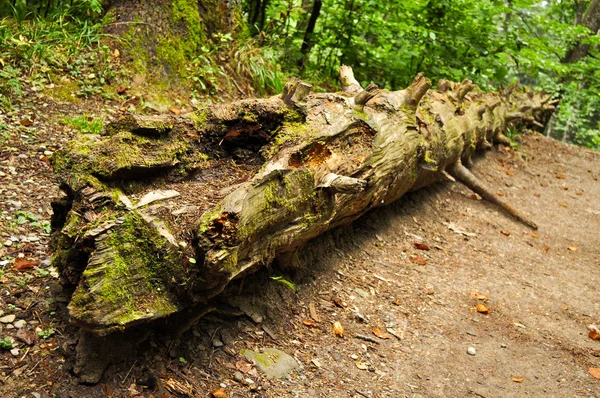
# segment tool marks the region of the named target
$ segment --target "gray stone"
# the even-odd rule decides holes
[[[299,365],[296,359],[283,351],[273,348],[265,348],[263,353],[259,353],[251,350],[241,350],[241,353],[250,361],[254,362],[258,370],[265,374],[269,378],[280,378],[284,377],[293,370],[298,368]]]
[[[10,353],[14,356],[16,357],[20,355],[20,350],[18,348],[14,348],[10,350]]]
[[[0,323],[6,323],[4,324],[11,323],[15,320],[16,316],[14,314],[10,314],[5,316],[4,316],[0,318]]]
[[[468,347],[467,351],[468,355],[475,356],[477,352],[475,347]]]
[[[233,380],[237,382],[238,383],[242,383],[244,379],[242,373],[240,372],[236,372],[234,375]]]
[[[20,329],[24,327],[27,323],[25,320],[19,320],[15,322],[13,324],[15,328]]]

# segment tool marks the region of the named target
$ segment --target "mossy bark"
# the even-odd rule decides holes
[[[431,82],[420,74],[406,90],[390,91],[370,87],[363,91],[346,68],[342,70],[344,92],[308,95],[305,85],[292,80],[282,95],[266,99],[246,100],[207,108],[185,116],[127,117],[107,125],[103,136],[81,138],[64,151],[56,154],[53,163],[67,195],[56,207],[56,263],[67,282],[77,286],[69,307],[74,322],[95,333],[104,334],[162,317],[207,300],[220,293],[231,280],[269,264],[274,258],[287,259],[306,242],[329,229],[352,222],[370,209],[389,204],[408,192],[439,180],[456,178],[501,205],[509,214],[535,228],[535,224],[491,193],[466,170],[473,152],[507,140],[503,133],[509,127],[535,127],[546,121],[553,109],[547,96],[516,87],[502,92],[485,93],[468,81],[458,83],[440,82],[438,90],[430,90]]]
[[[238,11],[231,2],[220,0],[114,0],[105,5],[106,13],[104,17],[105,31],[110,34],[123,37],[126,44],[121,45],[121,54],[132,62],[139,74],[179,79],[181,71],[185,71],[189,61],[194,59],[200,53],[203,46],[209,47],[208,42],[214,33],[235,32]]]

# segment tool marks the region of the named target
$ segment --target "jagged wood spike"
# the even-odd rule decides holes
[[[379,93],[379,87],[375,84],[372,83],[368,85],[366,89],[358,93],[354,99],[356,105],[360,105],[360,106],[364,105],[373,98]]]
[[[465,185],[474,192],[490,202],[498,205],[517,220],[534,229],[538,229],[538,225],[512,206],[502,200],[496,195],[465,167],[459,162],[457,162],[448,169],[449,174],[453,176],[457,180]]]

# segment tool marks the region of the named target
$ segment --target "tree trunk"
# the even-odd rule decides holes
[[[121,46],[121,55],[131,60],[139,74],[177,77],[175,72],[184,70],[188,62],[199,54],[201,48],[217,32],[229,32],[235,29],[234,16],[238,11],[233,2],[222,0],[112,0],[105,5],[106,33],[124,38],[122,42],[117,41],[116,45],[127,43]]]
[[[310,17],[308,21],[300,52],[302,55],[299,61],[300,68],[303,68],[313,43],[312,38],[318,17],[319,17],[322,5],[322,0],[315,0],[313,6]]]
[[[349,223],[374,207],[386,205],[410,191],[442,179],[457,179],[532,228],[536,225],[489,190],[465,168],[475,150],[490,147],[493,142],[508,143],[503,133],[508,126],[542,126],[554,108],[549,97],[513,86],[503,93],[484,93],[467,80],[460,83],[440,82],[438,91],[430,89],[431,82],[420,73],[405,91],[379,90],[374,84],[363,90],[348,67],[342,67],[340,74],[344,92],[309,94],[310,86],[293,78],[287,85],[282,95],[212,106],[184,116],[124,116],[107,125],[102,135],[85,135],[54,156],[53,163],[66,196],[54,203],[55,261],[65,281],[77,287],[68,306],[73,323],[100,336],[168,316],[214,297],[232,280],[266,266],[277,257],[285,266],[299,247],[325,231]]]
[[[581,21],[581,25],[586,27],[591,30],[591,35],[597,35],[600,31],[600,0],[591,0],[591,1]],[[585,44],[580,41],[568,51],[562,61],[566,63],[573,63],[577,62],[587,54],[589,49],[589,44]]]

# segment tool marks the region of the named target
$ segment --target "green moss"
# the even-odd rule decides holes
[[[196,110],[198,111],[192,113],[190,117],[194,125],[195,129],[200,130],[204,127],[206,126],[208,119],[208,115],[206,111],[204,110]]]
[[[77,82],[73,81],[69,81],[67,82],[63,82],[57,83],[53,89],[47,91],[46,93],[50,95],[54,99],[58,101],[74,103],[82,100],[76,95],[72,95],[78,93],[79,89]]]

